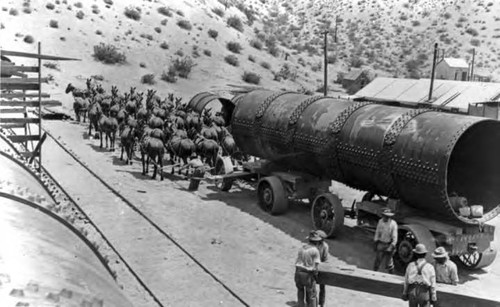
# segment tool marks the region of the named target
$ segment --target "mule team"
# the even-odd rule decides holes
[[[158,171],[163,181],[163,157],[168,152],[172,165],[172,174],[176,165],[187,164],[190,159],[199,157],[213,169],[218,155],[233,156],[237,150],[234,140],[227,128],[221,113],[211,114],[211,110],[205,110],[201,114],[180,103],[182,99],[170,94],[163,99],[156,95],[156,91],[149,89],[146,93],[138,92],[134,86],[127,92],[120,94],[116,86],[111,86],[111,93],[107,94],[100,84],[94,85],[91,80],[87,78],[86,89],[75,88],[70,82],[66,89],[66,93],[72,93],[74,100],[74,110],[77,122],[81,122],[82,117],[85,124],[88,115],[89,123],[88,136],[92,137],[92,128],[99,136],[101,149],[105,138],[105,147],[114,152],[116,135],[120,135],[121,153],[120,160],[126,153],[126,163],[130,164],[134,154],[134,148],[139,145],[144,176],[148,173],[150,161],[154,165],[153,178],[154,180]]]

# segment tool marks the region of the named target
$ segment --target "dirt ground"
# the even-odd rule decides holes
[[[202,183],[197,192],[187,191],[188,181],[166,172],[164,182],[154,181],[142,175],[140,160],[129,166],[119,159],[119,149],[112,153],[99,147],[99,140],[88,139],[86,125],[70,122],[46,121],[45,126],[55,136],[64,142],[99,175],[137,206],[196,257],[222,281],[252,306],[293,306],[296,300],[295,287],[293,280],[293,265],[297,251],[311,227],[308,204],[299,202],[291,204],[289,212],[282,216],[272,216],[262,211],[257,204],[254,188],[245,183],[239,183],[229,193],[219,192],[210,184]],[[338,238],[328,241],[331,251],[331,262],[352,265],[370,270],[374,257],[370,244],[371,234],[354,226],[354,221],[346,219],[346,227]],[[500,294],[495,290],[500,280],[500,263],[498,259],[489,267],[474,273],[461,272],[460,277],[463,283],[460,287],[487,297],[500,300]],[[328,287],[327,301],[335,305],[364,306],[382,305],[389,306],[405,306],[401,300],[336,288]],[[331,187],[339,193],[346,207],[356,198],[363,194],[336,183]],[[193,278],[192,287],[185,289],[188,299],[190,293],[203,285]],[[499,248],[499,218],[492,221],[497,227],[494,245]],[[54,159],[49,151],[43,153],[44,160]],[[201,306],[204,302],[192,301],[189,306]]]

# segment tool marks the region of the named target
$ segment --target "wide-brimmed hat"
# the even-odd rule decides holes
[[[444,247],[437,247],[432,254],[432,257],[435,258],[444,258],[448,256],[448,254]]]
[[[321,241],[324,239],[317,233],[318,232],[314,230],[310,232],[309,236],[306,237],[306,239],[310,241],[317,242]]]
[[[316,230],[317,235],[321,237],[322,239],[326,239],[327,238],[327,234],[322,230]]]
[[[413,250],[414,253],[419,254],[426,254],[428,252],[425,246],[426,245],[419,243],[421,244],[417,244],[415,248]]]
[[[390,217],[394,216],[394,213],[388,208],[386,208],[380,213],[384,216]]]

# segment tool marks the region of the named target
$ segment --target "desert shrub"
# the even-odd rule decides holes
[[[113,1],[111,0],[103,0],[105,4],[109,5],[113,5]]]
[[[167,42],[162,42],[160,45],[161,48],[166,50],[169,49],[169,46]]]
[[[61,42],[62,41],[66,41],[66,38],[64,37],[60,37]]]
[[[126,61],[126,57],[124,53],[119,52],[118,47],[117,49],[114,45],[101,43],[99,45],[95,45],[94,48],[94,53],[93,55],[96,60],[103,62],[107,64],[123,63]]]
[[[95,34],[100,35],[102,35],[102,31],[101,30],[97,30],[96,29]]]
[[[124,15],[129,18],[137,21],[141,19],[141,12],[138,8],[131,6],[125,8]]]
[[[83,6],[81,2],[78,2],[73,5],[78,8],[82,8]]]
[[[288,63],[284,63],[279,72],[275,73],[274,74],[274,80],[279,81],[283,80],[282,79],[286,80],[291,79],[289,80],[295,81],[297,77],[297,71],[291,69],[289,64]]]
[[[470,42],[470,43],[472,46],[476,46],[476,47],[480,46],[480,42],[479,39],[472,39]]]
[[[218,35],[218,32],[216,30],[210,29],[209,28],[208,33],[209,37],[214,39],[215,41]]]
[[[177,14],[182,17],[184,17],[185,16],[183,12],[184,11],[178,10],[177,9],[176,14]]]
[[[29,7],[24,7],[23,10],[24,13],[27,14],[31,14],[32,12],[31,8]]]
[[[59,64],[56,62],[45,62],[44,61],[43,66],[50,69],[59,70]]]
[[[224,17],[224,11],[222,9],[218,8],[214,8],[213,10],[212,8],[212,12],[221,17]]]
[[[250,46],[254,47],[255,49],[262,50],[263,45],[261,41],[257,40],[251,40],[250,42]]]
[[[76,14],[76,17],[79,19],[83,19],[85,15],[83,11],[79,10]]]
[[[192,28],[192,27],[191,23],[187,20],[179,20],[177,23],[178,26],[183,29],[190,31]]]
[[[330,64],[334,64],[337,60],[337,59],[336,55],[332,54],[328,55],[327,59],[327,63]]]
[[[146,68],[146,63],[142,62],[140,62],[139,65],[141,68]]]
[[[166,24],[167,26],[168,20],[169,19],[164,19],[161,21],[161,25],[165,26]]]
[[[364,61],[360,58],[357,56],[352,56],[350,60],[350,65],[353,67],[358,68],[364,65]]]
[[[155,32],[160,33],[162,32],[160,27],[156,27],[154,28]]]
[[[479,34],[477,30],[473,28],[468,28],[465,32],[475,37],[476,36],[480,35]]]
[[[260,82],[261,76],[255,73],[251,72],[249,72],[245,71],[242,76],[242,80],[248,83],[255,84],[259,84]]]
[[[210,56],[212,55],[211,50],[206,49],[203,51],[204,55],[211,57]]]
[[[412,22],[412,26],[414,26],[415,27],[420,25],[421,24],[420,21],[416,20],[415,20],[413,21]]]
[[[17,9],[12,8],[9,10],[9,14],[13,16],[17,16],[19,14]]]
[[[158,13],[162,14],[163,15],[168,17],[172,17],[173,14],[172,13],[170,9],[164,6],[162,7],[161,7],[157,9]]]
[[[263,60],[260,64],[263,68],[268,69],[272,68],[271,67],[269,63],[264,61]]]
[[[240,18],[234,15],[230,17],[229,17],[227,21],[227,25],[241,32],[243,32],[243,24]]]
[[[143,38],[150,40],[153,40],[153,36],[149,34],[142,33],[141,35],[140,33],[140,37]]]
[[[443,14],[443,17],[446,19],[452,18],[450,17],[452,16],[451,13],[447,12]]]
[[[96,14],[96,15],[100,14],[100,9],[99,11],[98,7],[93,7],[92,9],[92,13]]]
[[[234,53],[240,53],[240,52],[242,49],[241,45],[237,42],[229,42],[226,44],[226,48],[230,51]]]
[[[182,78],[188,78],[193,66],[195,66],[192,59],[189,57],[184,57],[183,59],[179,58],[175,59],[173,63],[172,63],[169,68],[169,72],[171,69],[172,67],[175,72],[175,74]]]
[[[171,83],[175,83],[177,80],[176,72],[174,67],[172,66],[170,66],[168,72],[163,72],[161,76],[161,79],[164,81]]]
[[[268,53],[275,57],[277,57],[279,55],[280,51],[281,50],[277,47],[275,46],[273,47],[268,47]]]
[[[182,49],[180,49],[176,51],[175,54],[176,55],[180,56],[181,57],[185,56],[184,55],[184,53]]]
[[[192,54],[193,58],[198,58],[200,55],[199,51],[199,47],[195,45],[194,47],[193,45]]]
[[[58,28],[58,21],[54,20],[50,20],[49,25],[51,28]]]
[[[34,42],[34,40],[33,36],[29,35],[26,35],[23,40],[26,43],[30,44]]]
[[[256,60],[255,56],[251,55],[249,55],[248,58],[249,61],[253,62],[257,61]]]
[[[458,22],[463,23],[461,22],[466,22],[467,20],[467,18],[463,16],[461,16],[460,18],[459,16]]]
[[[238,58],[234,55],[227,55],[224,59],[226,62],[227,63],[233,66],[239,66],[239,62]]]
[[[141,77],[141,83],[144,84],[154,85],[156,83],[155,79],[155,75],[153,74],[146,74]]]
[[[52,10],[56,7],[55,6],[54,4],[49,2],[49,3],[46,4],[46,8],[50,10]]]
[[[403,14],[401,15],[400,15],[399,19],[403,21],[406,21],[408,18],[409,17]]]

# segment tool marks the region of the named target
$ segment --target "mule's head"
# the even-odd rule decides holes
[[[66,88],[65,91],[66,95],[67,94],[70,92],[74,89],[74,86],[70,83],[69,83]]]

